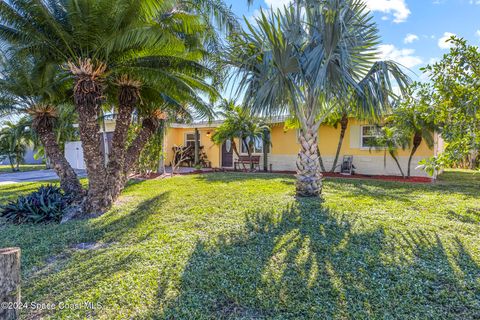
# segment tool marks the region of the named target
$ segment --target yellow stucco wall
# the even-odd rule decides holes
[[[384,156],[383,150],[378,150],[360,147],[360,126],[369,124],[354,119],[350,119],[345,135],[341,150],[339,155],[376,156]],[[299,150],[299,146],[297,142],[297,134],[295,130],[291,130],[285,131],[283,124],[273,125],[271,130],[272,140],[272,154],[297,154]],[[334,156],[337,148],[340,134],[340,125],[336,128],[329,126],[322,126],[319,131],[319,146],[322,156]],[[433,149],[429,149],[424,141],[417,150],[414,155],[428,157],[435,155]],[[408,156],[411,150],[407,150],[398,149],[399,156]]]
[[[340,154],[341,158],[344,155],[380,157],[384,157],[384,151],[360,147],[360,134],[361,126],[369,124],[351,118],[345,136]],[[285,130],[283,124],[274,124],[271,129],[272,146],[270,152],[273,155],[296,155],[299,150],[299,145],[297,142],[297,134],[296,130]],[[319,131],[319,146],[323,156],[334,156],[337,148],[340,132],[340,127],[322,126]],[[199,128],[200,134],[200,142],[213,166],[211,167],[220,167],[220,147],[215,145],[210,139],[211,135],[215,132],[215,128]],[[167,150],[166,165],[170,164],[173,156],[172,147],[175,145],[184,145],[185,137],[185,133],[194,133],[194,128],[170,128],[167,130],[166,141]],[[429,157],[434,155],[434,149],[429,149],[424,141],[415,154],[416,157]],[[405,150],[399,149],[398,153],[400,157],[409,155],[411,150]]]

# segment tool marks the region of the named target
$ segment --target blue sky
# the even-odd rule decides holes
[[[452,34],[465,38],[472,44],[480,45],[480,0],[365,0],[367,4],[372,11],[379,28],[382,39],[382,44],[379,48],[383,59],[390,59],[398,62],[414,71],[413,78],[422,79],[419,68],[440,58],[443,54],[448,52],[448,45],[443,41]],[[239,17],[245,16],[251,18],[258,13],[258,8],[281,7],[290,0],[254,0],[254,4],[249,8],[246,0],[225,0]]]

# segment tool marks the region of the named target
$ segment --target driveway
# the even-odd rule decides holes
[[[58,178],[57,174],[52,170],[41,170],[37,171],[21,172],[12,173],[8,173],[0,174],[0,185],[12,184],[26,182],[32,182],[52,180],[57,180]],[[78,177],[86,177],[86,173],[85,170],[76,170]]]

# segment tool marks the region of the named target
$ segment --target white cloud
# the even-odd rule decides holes
[[[480,37],[480,30],[477,30],[475,34],[477,37]]]
[[[394,17],[394,23],[400,23],[406,21],[409,16],[411,12],[406,3],[405,0],[366,0],[365,2],[369,9],[373,11],[379,11],[388,14],[392,14]],[[273,0],[267,0],[270,1],[275,1]]]
[[[417,35],[413,34],[409,34],[411,33],[407,34],[405,38],[404,39],[404,43],[406,44],[413,43],[415,41],[419,40],[419,37]]]
[[[269,9],[271,6],[273,9],[282,8],[287,5],[292,1],[290,0],[264,0]]]
[[[412,68],[424,62],[420,57],[415,55],[415,50],[406,48],[400,49],[391,44],[385,44],[379,46],[379,56],[381,60],[391,60],[396,62],[408,68]]]
[[[443,49],[445,50],[450,48],[453,46],[452,43],[448,42],[449,39],[453,36],[455,36],[455,33],[445,32],[442,37],[439,38],[438,43],[439,48]]]
[[[407,0],[365,0],[367,7],[372,11],[378,11],[387,14],[393,15],[395,23],[405,22],[411,13],[405,1]],[[272,7],[274,9],[283,8],[283,6],[287,5],[293,0],[264,0],[264,1],[268,8]],[[388,15],[382,16],[382,20],[388,20]]]

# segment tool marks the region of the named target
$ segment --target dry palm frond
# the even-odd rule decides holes
[[[31,115],[34,118],[44,117],[57,118],[58,114],[57,110],[54,106],[47,104],[36,104],[38,105],[34,105],[27,109],[27,113]]]
[[[44,128],[53,126],[55,120],[58,116],[57,110],[54,106],[47,104],[38,104],[34,105],[27,109],[27,113],[32,117],[33,122],[33,127],[37,130],[41,128]]]
[[[166,120],[168,117],[167,113],[159,109],[156,110],[152,112],[152,117],[158,120]]]
[[[120,88],[119,101],[124,104],[132,106],[136,104],[139,99],[141,104],[143,103],[141,98],[140,93],[141,82],[137,80],[132,79],[127,75],[123,75],[118,79],[117,79],[116,83]]]
[[[141,87],[141,83],[139,80],[135,80],[131,78],[127,75],[122,75],[116,82],[117,85],[123,87],[130,87],[138,89]]]
[[[90,59],[79,59],[78,63],[76,64],[72,62],[67,63],[68,68],[73,75],[81,77],[87,77],[93,80],[96,80],[104,75],[107,68],[107,65],[104,63],[99,63],[95,65]]]

